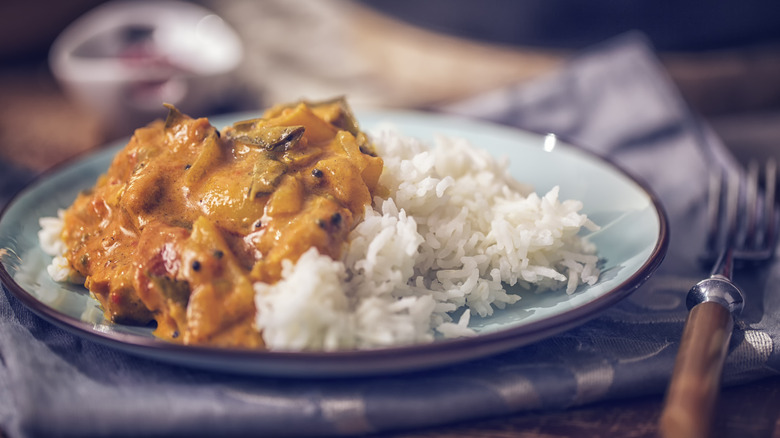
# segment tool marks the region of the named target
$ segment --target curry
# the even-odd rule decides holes
[[[72,267],[86,278],[85,285],[101,304],[107,318],[118,323],[146,324],[156,320],[155,335],[179,343],[235,347],[262,348],[262,335],[253,325],[255,313],[253,282],[272,283],[280,279],[283,259],[294,261],[311,246],[333,258],[339,259],[348,234],[376,193],[383,164],[342,99],[318,103],[303,102],[272,107],[260,118],[238,122],[219,131],[204,118],[191,118],[170,105],[168,117],[137,130],[93,188],[80,194],[65,214],[62,238],[68,249],[65,255]]]

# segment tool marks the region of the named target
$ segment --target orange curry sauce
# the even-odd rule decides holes
[[[62,237],[68,248],[66,256],[73,268],[86,277],[85,285],[101,304],[107,318],[115,322],[144,324],[156,319],[156,336],[181,343],[257,348],[263,346],[261,335],[254,327],[255,312],[253,281],[274,282],[280,278],[282,259],[295,260],[311,246],[334,258],[339,258],[348,233],[372,199],[383,165],[342,100],[315,104],[302,103],[273,107],[260,118],[236,123],[220,132],[204,118],[192,119],[170,106],[168,118],[137,130],[127,146],[116,156],[106,174],[100,177],[95,187],[79,195],[65,215]]]

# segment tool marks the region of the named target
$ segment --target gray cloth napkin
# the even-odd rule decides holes
[[[530,84],[502,90],[438,110],[478,117],[540,132],[553,132],[584,147],[605,154],[648,183],[665,204],[671,223],[672,236],[667,259],[654,277],[627,299],[583,326],[529,346],[481,360],[414,374],[355,379],[313,380],[243,377],[174,366],[128,355],[70,335],[37,318],[7,292],[0,293],[0,427],[9,437],[58,436],[267,436],[357,434],[427,426],[535,409],[570,407],[608,399],[662,393],[666,388],[685,316],[684,294],[705,272],[695,260],[702,241],[703,202],[708,162],[734,166],[722,145],[690,114],[641,35],[626,35],[581,54],[555,74]],[[726,384],[745,382],[775,373],[780,356],[775,352],[780,304],[771,294],[764,295],[765,285],[774,284],[780,270],[776,264],[769,270],[746,272],[737,279],[749,293],[748,307],[736,330],[725,368]]]

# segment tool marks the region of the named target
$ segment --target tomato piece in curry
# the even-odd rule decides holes
[[[144,324],[157,321],[156,336],[181,343],[254,348],[263,347],[262,336],[255,328],[254,281],[272,283],[280,279],[283,259],[295,260],[311,247],[338,260],[349,232],[373,197],[383,165],[342,99],[328,102],[281,105],[267,110],[261,118],[238,122],[220,132],[204,118],[191,119],[170,105],[168,117],[137,130],[93,188],[79,195],[65,214],[62,237],[68,249],[66,255],[72,267],[86,278],[85,285],[101,304],[107,318],[118,323]]]

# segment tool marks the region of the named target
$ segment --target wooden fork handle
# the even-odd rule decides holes
[[[704,302],[693,307],[690,311],[685,326],[660,421],[660,436],[667,438],[704,438],[709,436],[715,402],[720,388],[721,374],[733,328],[733,318],[727,307],[715,302]]]

